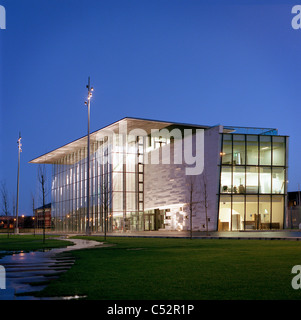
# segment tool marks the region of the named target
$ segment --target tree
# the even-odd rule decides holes
[[[190,176],[189,176],[187,184],[188,190],[188,196],[189,214],[189,218],[190,228],[189,226],[190,234],[190,239],[192,239],[193,223],[193,213],[195,209],[196,201],[194,201],[196,190],[196,177],[198,176],[192,176],[194,175]]]
[[[107,167],[107,172],[105,172],[102,179],[103,179],[101,185],[101,205],[103,213],[103,224],[104,240],[106,240],[109,223],[109,210],[112,204],[113,190],[111,190],[111,182],[109,176],[108,168]]]
[[[38,170],[38,181],[40,185],[41,196],[42,198],[43,217],[43,243],[45,243],[45,208],[46,190],[46,179],[47,181],[46,174],[46,169],[44,165],[43,166],[39,165]]]
[[[103,184],[102,195],[102,199],[103,217],[104,239],[106,240],[108,225],[108,220],[109,202],[109,195],[110,195],[108,183],[104,182]]]
[[[208,220],[208,209],[209,205],[208,200],[208,186],[207,177],[205,172],[201,175],[193,176],[189,176],[187,185],[188,187],[188,200],[190,220],[190,239],[192,239],[193,221],[194,211],[202,209],[197,204],[203,204],[205,215],[205,225],[207,236],[209,231]]]
[[[102,170],[101,168],[102,174],[100,184],[100,206],[102,209],[102,230],[104,233],[104,240],[106,240],[111,214],[110,210],[112,206],[114,194],[114,188],[113,183],[116,187],[116,182],[113,177],[112,167],[109,162],[110,152],[110,145],[106,144],[103,150],[104,157],[104,161],[102,164]]]
[[[13,211],[12,214],[14,218],[16,215],[16,200],[14,194],[12,200]]]
[[[35,198],[33,193],[31,193],[32,207],[33,213],[32,211],[33,215],[33,219],[32,217],[33,221],[34,235],[35,237],[35,222],[36,218],[35,215]]]
[[[205,173],[203,173],[202,178],[202,182],[201,191],[203,198],[204,199],[200,202],[203,202],[205,210],[205,214],[206,232],[208,236],[208,234],[208,200],[208,195],[207,186],[208,186],[207,182],[207,178]]]
[[[9,206],[8,193],[7,189],[6,184],[7,183],[3,182],[1,184],[1,197],[2,207],[1,209],[2,211],[5,215],[7,219],[7,235],[9,238]]]

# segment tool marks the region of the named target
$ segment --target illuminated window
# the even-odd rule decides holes
[[[223,139],[222,163],[225,164],[232,164],[232,135],[228,134],[224,134]]]

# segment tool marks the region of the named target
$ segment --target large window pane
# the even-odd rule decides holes
[[[245,136],[243,135],[233,135],[233,164],[238,165],[244,165],[245,163]]]
[[[114,152],[113,154],[112,152],[113,167],[113,171],[114,171],[118,172],[116,171],[122,172],[123,170],[123,155],[122,153],[118,153]]]
[[[231,218],[231,196],[220,196],[220,204],[219,213],[218,230],[221,231],[229,231],[230,224]]]
[[[124,212],[118,212],[114,211],[113,218],[113,227],[112,225],[113,230],[122,230],[124,224],[123,213]]]
[[[258,136],[248,135],[247,138],[247,165],[258,165]]]
[[[123,191],[123,173],[121,172],[114,172],[113,175],[113,191]]]
[[[270,229],[271,209],[271,196],[260,196],[259,199],[259,213],[260,225],[260,229],[266,230],[264,229]]]
[[[263,167],[265,168],[260,168],[260,180],[259,193],[271,193],[271,168],[267,168]]]
[[[126,191],[129,192],[127,191],[131,192],[135,192],[136,188],[136,174],[134,173],[126,173]]]
[[[256,196],[246,196],[246,214],[245,229],[258,229],[259,225],[258,210],[258,197]]]
[[[274,137],[273,138],[273,165],[278,166],[284,166],[285,164],[285,139],[284,137],[280,137],[276,136]]]
[[[126,157],[126,171],[129,172],[135,172],[136,164],[136,155],[134,154],[127,154]]]
[[[128,135],[127,140],[128,138],[127,147],[127,151],[126,149],[127,154],[133,153],[136,154],[137,152],[136,136],[132,135]]]
[[[244,211],[245,209],[244,196],[233,196],[232,203],[232,229],[233,231],[238,230],[243,230],[244,228]]]
[[[134,193],[127,192],[126,195],[126,210],[129,211],[135,211],[137,206],[136,205],[136,194]]]
[[[277,194],[282,194],[284,193],[285,179],[285,169],[283,168],[273,168],[272,171],[272,193]]]
[[[258,167],[247,167],[246,170],[246,193],[258,193]]]
[[[243,167],[233,167],[233,193],[245,193],[245,168]]]
[[[231,167],[225,166],[222,167],[221,178],[221,193],[231,193],[232,191],[232,172]]]
[[[272,223],[271,227],[274,229],[282,229],[283,227],[284,208],[284,197],[282,196],[272,196]]]
[[[269,136],[260,136],[260,165],[271,165],[271,137]]]
[[[223,137],[223,146],[222,159],[222,163],[225,164],[232,164],[232,135],[228,134],[224,134]]]
[[[123,192],[113,192],[113,210],[116,211],[122,211],[123,209]]]

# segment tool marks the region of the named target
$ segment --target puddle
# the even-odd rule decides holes
[[[64,248],[59,248],[33,251],[29,252],[19,251],[1,251],[0,265],[5,268],[6,278],[6,289],[0,289],[0,300],[52,300],[56,299],[63,300],[68,300],[86,298],[81,296],[77,296],[49,298],[37,298],[31,295],[31,293],[39,291],[45,288],[47,284],[41,286],[40,283],[46,283],[50,280],[56,279],[63,272],[67,271],[73,265],[74,259],[67,253],[73,250],[83,249],[101,245],[99,242],[79,239],[67,239],[75,244]]]
[[[59,298],[59,299],[66,300],[74,300],[83,299],[87,297],[88,296],[82,296],[74,295],[76,296],[71,296],[67,297],[69,296]]]

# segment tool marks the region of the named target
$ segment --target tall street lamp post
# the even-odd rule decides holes
[[[19,139],[17,140],[18,148],[18,166],[17,183],[17,192],[16,209],[16,220],[15,233],[19,234],[18,219],[18,215],[19,197],[19,182],[20,164],[20,154],[22,151],[21,146],[22,148],[21,139],[21,133],[19,133]]]
[[[32,217],[33,223],[34,233],[34,237],[35,235],[35,217]]]
[[[88,77],[88,85],[86,86],[88,90],[88,94],[87,101],[85,101],[86,106],[87,104],[88,110],[88,126],[87,145],[87,208],[86,235],[90,235],[91,234],[90,223],[90,219],[89,212],[90,206],[89,202],[90,198],[90,101],[92,97],[93,87],[90,86],[90,77]]]

